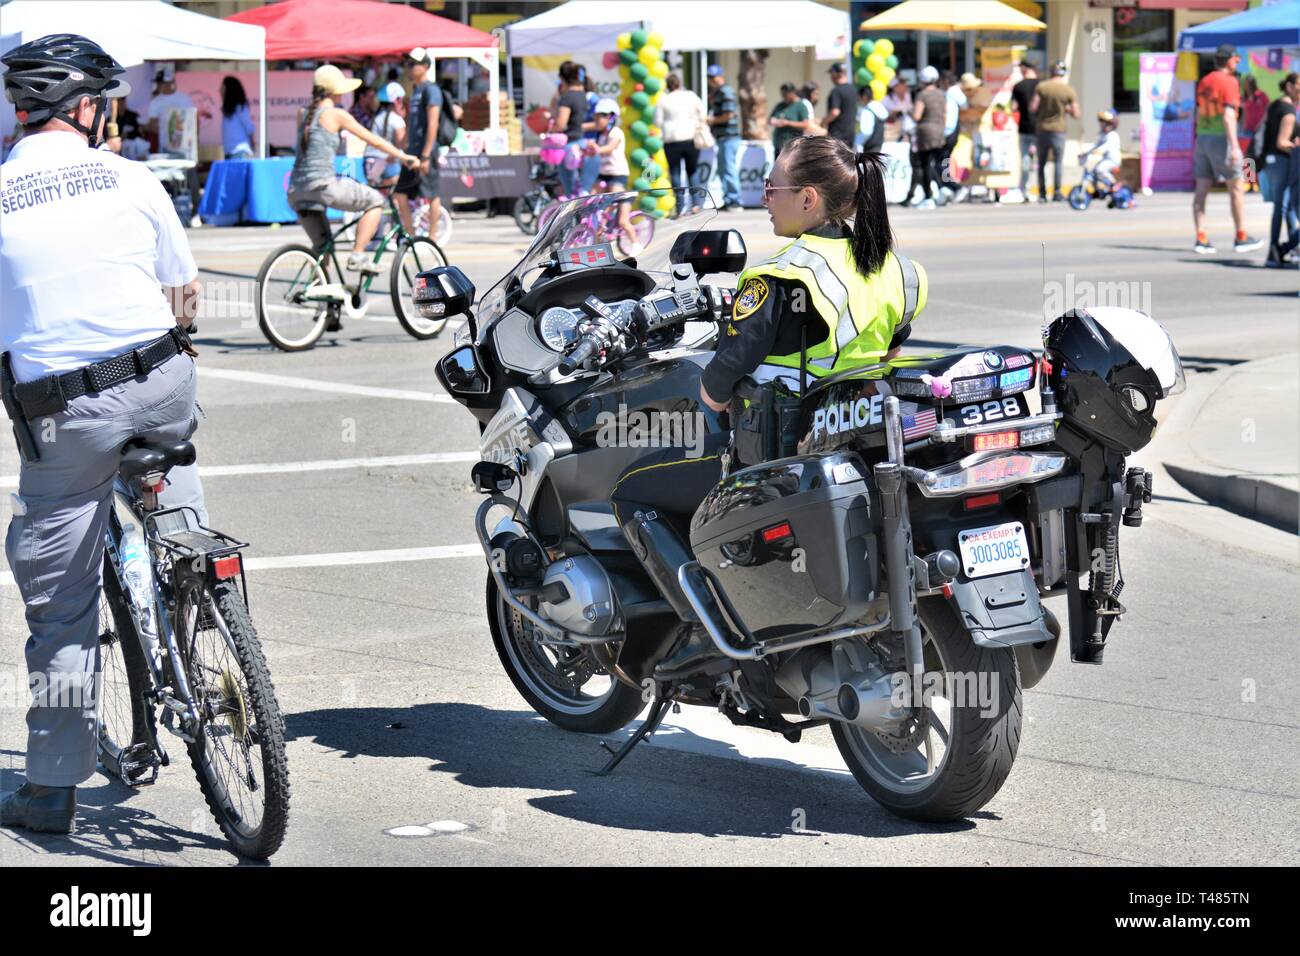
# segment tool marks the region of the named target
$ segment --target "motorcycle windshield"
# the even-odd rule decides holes
[[[687,232],[707,228],[717,211],[706,189],[693,187],[678,194],[678,204],[658,218],[643,206],[661,203],[668,190],[595,194],[557,202],[543,211],[539,231],[519,262],[479,300],[476,326],[483,331],[506,310],[508,302],[529,290],[550,264],[563,261],[565,251],[606,243],[612,244],[614,260],[634,260],[636,268],[651,275],[659,285],[671,276],[670,252],[677,237]],[[627,229],[619,224],[620,207],[627,206]]]

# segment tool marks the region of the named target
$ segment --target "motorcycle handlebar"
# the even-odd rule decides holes
[[[569,353],[560,359],[557,367],[560,374],[566,376],[570,374],[587,361],[599,349],[599,344],[589,333],[581,339],[576,347]]]

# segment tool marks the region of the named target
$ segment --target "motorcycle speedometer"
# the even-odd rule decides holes
[[[577,339],[577,317],[569,310],[562,307],[552,307],[543,312],[538,321],[539,332],[543,340],[548,346],[557,351],[563,351]]]

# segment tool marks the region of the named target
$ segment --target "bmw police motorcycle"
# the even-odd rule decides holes
[[[588,733],[616,732],[649,707],[640,727],[605,766],[607,773],[678,704],[709,706],[741,725],[764,728],[798,742],[803,731],[827,724],[853,777],[882,805],[914,820],[945,821],[966,817],[991,800],[1011,771],[1022,727],[1021,691],[1041,681],[1056,657],[1061,627],[1043,602],[1063,598],[1071,661],[1099,665],[1122,603],[1119,529],[1138,526],[1151,495],[1151,475],[1124,462],[1153,437],[1155,404],[1183,386],[1181,363],[1167,332],[1142,312],[1110,308],[1071,311],[1046,326],[1042,353],[998,345],[911,357],[811,381],[749,381],[730,416],[718,416],[698,401],[700,373],[709,361],[746,255],[740,233],[710,228],[710,212],[657,221],[655,239],[632,260],[591,239],[590,224],[626,195],[574,199],[551,215],[519,263],[471,309],[476,290],[455,266],[421,273],[412,295],[425,315],[469,317],[436,372],[444,388],[479,421],[482,457],[472,476],[483,498],[475,523],[487,564],[485,607],[500,661],[519,692],[538,713],[565,729]],[[677,640],[681,623],[642,570],[613,516],[607,497],[621,472],[654,445],[643,431],[609,429],[618,416],[630,422],[676,421],[675,442],[731,428],[737,460],[694,513],[689,536],[697,560],[680,569],[679,581],[727,667],[720,673],[656,682],[652,671]]]

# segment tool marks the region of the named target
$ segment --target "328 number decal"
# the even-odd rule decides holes
[[[1014,396],[1005,398],[1000,401],[993,400],[982,403],[963,406],[960,410],[963,425],[973,425],[1005,419],[1016,418],[1020,413],[1020,404],[1018,399]]]

